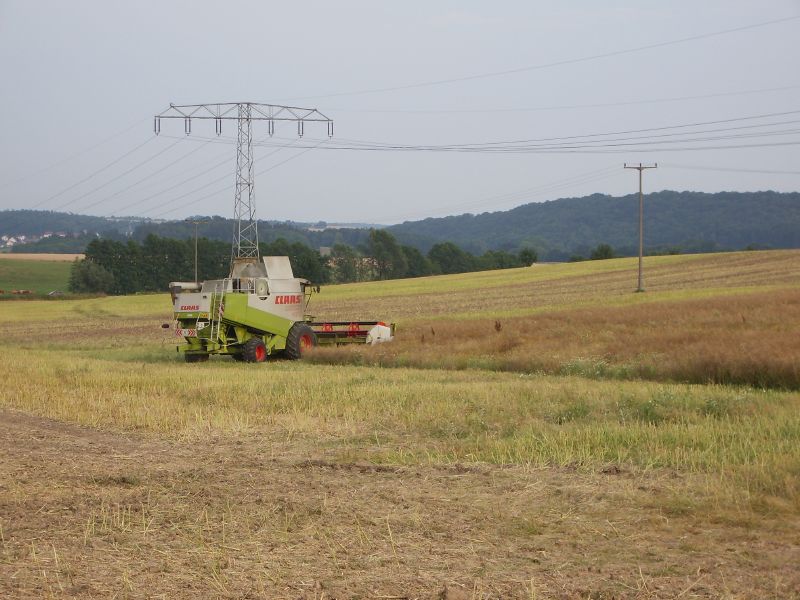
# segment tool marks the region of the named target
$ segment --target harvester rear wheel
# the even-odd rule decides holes
[[[295,323],[289,331],[286,342],[286,357],[293,360],[300,359],[306,351],[316,346],[318,342],[316,334],[309,326],[304,323]]]
[[[203,354],[185,353],[184,356],[185,362],[190,363],[205,362],[209,360],[209,354]]]
[[[243,346],[242,355],[245,362],[264,362],[267,357],[267,351],[266,346],[260,338],[254,337],[246,341]]]

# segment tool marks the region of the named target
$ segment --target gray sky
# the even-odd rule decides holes
[[[0,140],[0,209],[34,207],[91,214],[181,218],[194,214],[232,215],[235,147],[224,142],[236,131],[227,123],[221,140],[203,143],[214,134],[213,123],[194,123],[192,139],[185,139],[182,122],[163,122],[161,137],[152,136],[152,115],[174,104],[240,101],[287,103],[318,108],[336,121],[335,137],[322,145],[352,147],[352,140],[409,145],[444,145],[547,138],[647,129],[800,110],[800,19],[628,53],[489,77],[375,93],[348,93],[493,73],[591,57],[800,15],[799,0],[644,1],[500,2],[456,1],[216,2],[0,1]],[[799,171],[800,116],[799,112],[769,118],[642,133],[644,144],[635,148],[606,146],[593,153],[520,153],[398,152],[321,149],[296,150],[327,138],[323,126],[308,125],[300,143],[291,124],[278,125],[276,137],[256,149],[256,171],[276,166],[255,180],[259,218],[389,223],[434,216],[508,209],[522,203],[595,193],[625,194],[636,190],[635,172],[623,171],[622,162],[659,162],[660,169],[646,172],[646,190],[799,190],[800,175],[751,171]],[[715,140],[687,143],[682,136]],[[255,135],[267,137],[262,123]]]

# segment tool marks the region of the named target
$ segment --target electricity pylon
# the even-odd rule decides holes
[[[154,131],[157,136],[161,130],[161,119],[184,119],[184,134],[191,135],[193,119],[214,120],[216,136],[221,135],[223,121],[235,120],[237,125],[236,178],[234,200],[234,228],[231,264],[232,271],[235,262],[255,262],[259,261],[258,234],[254,188],[253,121],[266,121],[269,136],[275,134],[275,121],[292,121],[297,123],[298,136],[303,136],[305,122],[326,122],[329,137],[333,136],[333,121],[314,108],[305,108],[249,102],[184,105],[170,104],[169,108],[154,117]]]

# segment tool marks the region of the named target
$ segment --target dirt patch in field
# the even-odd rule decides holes
[[[0,596],[38,598],[50,595],[75,597],[370,598],[609,598],[790,597],[800,595],[800,540],[797,520],[692,513],[690,499],[674,498],[684,476],[673,472],[636,473],[614,464],[592,473],[563,468],[534,470],[478,464],[411,467],[344,463],[312,441],[274,439],[270,433],[179,443],[148,435],[122,434],[63,424],[10,411],[0,411]]]
[[[70,262],[76,259],[83,259],[85,254],[71,254],[49,253],[0,253],[0,259],[28,260],[37,261],[47,261]]]

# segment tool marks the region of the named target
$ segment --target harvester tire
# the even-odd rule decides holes
[[[205,354],[185,353],[184,356],[185,362],[192,363],[205,362],[209,360],[209,355]]]
[[[311,348],[317,346],[318,341],[315,333],[309,326],[304,323],[295,323],[290,330],[287,337],[285,354],[287,358],[294,360],[300,359],[304,353]]]
[[[264,362],[267,358],[267,348],[263,341],[257,337],[253,337],[245,342],[243,346],[242,355],[245,362]]]

